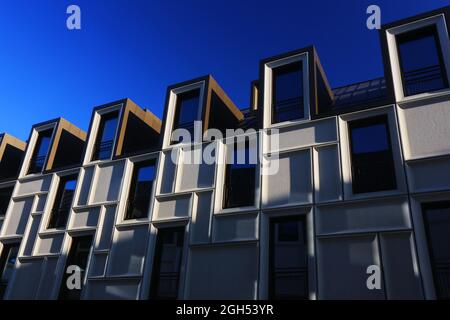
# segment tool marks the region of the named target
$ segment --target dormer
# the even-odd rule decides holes
[[[18,177],[20,168],[25,152],[26,147],[26,143],[8,134],[4,133],[0,135],[0,182],[14,179]]]
[[[449,83],[450,67],[450,45],[448,27],[450,19],[450,7],[441,9],[385,25],[380,30],[386,76],[388,83],[393,89],[397,102],[404,102],[450,93]]]
[[[213,78],[210,75],[170,86],[167,90],[166,105],[164,115],[164,132],[162,145],[164,149],[179,143],[199,143],[205,140],[205,133],[207,129],[214,128],[220,130],[224,136],[226,129],[236,129],[244,118],[242,113]],[[190,137],[189,141],[185,141],[173,133],[177,129],[184,129],[188,132]],[[194,121],[202,121],[196,136],[194,133]]]
[[[86,133],[63,118],[56,119],[34,125],[31,132],[28,145],[26,150],[25,159],[23,163],[20,176],[39,174],[48,172],[77,166],[81,164],[82,155],[86,138]]]
[[[324,108],[331,105],[333,101],[333,93],[329,85],[325,74],[318,58],[315,48],[313,46],[265,59],[260,62],[260,87],[253,89],[259,91],[259,99],[258,104],[262,110],[263,124],[263,128],[277,127],[307,121],[314,117],[319,111],[319,107]]]
[[[148,110],[143,109],[129,99],[124,99],[99,106],[94,109],[90,125],[89,136],[84,159],[84,165],[92,162],[109,160],[155,151],[159,149],[161,125],[161,120]]]

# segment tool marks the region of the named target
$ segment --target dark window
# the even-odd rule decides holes
[[[18,254],[19,247],[19,243],[15,243],[13,244],[4,244],[1,257],[0,258],[0,270],[1,274],[0,285],[0,299],[2,299],[6,290],[9,281],[12,275]]]
[[[84,284],[84,279],[88,262],[93,239],[93,235],[87,235],[85,236],[77,236],[72,238],[72,242],[71,247],[69,251],[60,290],[59,299],[70,300],[79,300],[81,296],[82,291]],[[80,277],[81,277],[81,289],[69,289],[67,286],[67,280],[69,276],[74,273],[66,273],[68,267],[73,265],[78,266],[81,271]]]
[[[404,94],[406,96],[443,89],[448,87],[448,82],[437,30],[435,25],[401,34],[396,37],[399,54],[400,65],[402,77]]]
[[[272,219],[270,223],[270,264],[269,291],[270,299],[308,299],[308,267],[307,269],[308,260],[306,230],[306,220],[304,216],[299,217],[293,217]]]
[[[302,62],[298,62],[279,67],[273,69],[272,94],[272,123],[275,123],[292,120],[304,118],[303,93],[303,77]]]
[[[58,188],[54,204],[52,209],[49,223],[47,228],[65,228],[66,226],[68,217],[70,212],[77,181],[77,175],[70,176],[66,176],[60,177]]]
[[[359,193],[374,192],[395,189],[396,185],[395,171],[387,116],[384,115],[366,119],[353,121],[349,123],[350,142],[351,148],[352,180],[353,193]]]
[[[184,227],[178,227],[176,228],[164,228],[158,229],[152,279],[150,299],[177,299],[178,295],[178,288],[183,248],[184,238]]]
[[[127,205],[126,219],[135,219],[147,217],[149,208],[149,204],[155,175],[155,161],[153,160],[143,162],[134,164],[133,172],[130,190]]]
[[[180,129],[185,129],[189,131],[192,139],[194,134],[194,123],[197,119],[199,106],[200,96],[200,89],[195,89],[197,90],[193,90],[178,94],[176,100],[176,106],[174,119],[173,130]],[[175,141],[178,142],[183,142],[181,141]]]
[[[6,188],[0,189],[0,217],[4,217],[8,208],[9,202],[11,198],[13,190],[13,187],[8,187],[10,188]]]
[[[245,147],[240,145],[244,143],[235,143],[233,147],[233,152],[228,157],[225,175],[224,198],[224,208],[228,208],[248,206],[254,205],[255,199],[256,159],[256,153],[248,145],[248,139],[245,143]]]
[[[49,150],[51,138],[54,129],[47,129],[49,130],[42,131],[38,133],[38,137],[30,163],[30,166],[28,172],[29,174],[42,172],[44,168],[46,158]]]
[[[425,227],[427,235],[430,260],[432,267],[436,294],[438,299],[450,299],[450,251],[448,245],[450,242],[450,202],[442,202],[438,203],[423,204],[423,211],[425,223]]]
[[[101,114],[101,119],[94,148],[94,154],[92,160],[101,160],[110,159],[112,154],[115,137],[118,123],[119,111],[116,111],[102,115]]]

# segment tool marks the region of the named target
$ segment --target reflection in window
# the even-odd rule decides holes
[[[402,76],[404,95],[408,96],[426,92],[436,91],[448,87],[448,81],[443,61],[442,54],[436,27],[437,26],[433,25],[422,29],[416,30],[401,34],[396,37],[399,54],[400,65]]]
[[[101,114],[101,118],[96,141],[94,148],[94,152],[92,160],[101,160],[110,159],[112,154],[115,137],[118,123],[119,111],[116,111],[102,115]]]
[[[384,115],[376,117],[353,121],[349,123],[351,152],[352,180],[353,193],[361,193],[372,192],[395,189],[396,187],[395,169],[393,159],[392,149],[390,140],[387,116]]]
[[[450,299],[450,252],[448,249],[448,245],[450,242],[450,202],[443,202],[439,203],[424,204],[423,211],[429,248],[430,260],[433,272],[436,294],[439,299]]]
[[[69,266],[74,265],[79,267],[81,271],[80,275],[81,283],[81,289],[69,289],[66,284],[68,277],[74,272],[70,273],[64,272],[64,275],[61,284],[59,299],[70,300],[79,300],[81,296],[82,290],[84,286],[84,279],[88,263],[93,239],[93,235],[88,235],[84,236],[77,236],[72,238],[72,242],[71,247],[69,251],[66,263],[65,272]]]
[[[194,135],[194,123],[198,118],[198,113],[200,97],[200,89],[196,89],[189,91],[183,93],[177,94],[175,111],[173,130],[179,129],[183,129],[188,130],[192,139]],[[182,142],[181,140],[176,142]]]
[[[272,90],[273,94],[272,99],[272,123],[275,123],[304,118],[303,97],[303,79],[302,62],[297,62],[272,69],[273,73]]]
[[[75,191],[77,180],[77,175],[67,176],[60,177],[58,188],[55,201],[52,209],[49,223],[48,228],[65,228],[67,223]]]
[[[0,189],[0,218],[4,217],[8,208],[9,202],[11,198],[13,190],[13,187],[8,187],[10,188],[4,188]]]
[[[6,290],[8,283],[11,278],[14,268],[15,264],[18,254],[19,246],[19,242],[14,244],[4,244],[4,245],[0,259],[0,270],[1,274],[0,283],[0,299],[2,299]]]
[[[245,143],[239,142],[233,144],[233,149],[229,147],[229,154],[227,154],[227,161],[225,174],[224,197],[224,203],[223,208],[229,208],[249,206],[253,206],[255,203],[255,191],[256,169],[256,148],[252,148],[250,145],[251,140],[246,140]]]
[[[270,247],[270,288],[269,286],[270,299],[308,299],[308,272],[307,263],[308,259],[306,233],[306,221],[304,216],[297,216],[288,218],[272,219],[270,225],[271,242]]]
[[[43,172],[45,161],[49,150],[51,138],[54,129],[47,129],[49,130],[42,131],[38,133],[38,137],[30,163],[29,169],[28,170],[28,174]]]
[[[127,211],[125,219],[135,219],[147,217],[148,213],[153,184],[155,177],[155,161],[153,160],[143,162],[134,164],[133,172],[127,207]]]
[[[162,228],[158,229],[152,279],[150,299],[177,299],[183,249],[184,237],[184,227],[178,227],[176,228]]]

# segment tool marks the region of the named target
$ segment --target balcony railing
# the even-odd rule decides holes
[[[43,168],[45,163],[46,155],[42,156],[38,156],[32,159],[31,162],[30,166],[29,173],[36,173],[42,171]]]
[[[427,92],[434,91],[442,89],[446,87],[445,80],[445,75],[441,65],[435,65],[410,71],[406,72],[403,72],[403,77],[405,93],[406,96]]]
[[[96,144],[94,156],[94,160],[102,160],[110,158],[112,151],[114,141],[112,140],[106,140],[108,141],[103,141],[97,144]]]
[[[293,120],[301,118],[304,116],[303,109],[303,97],[295,97],[297,98],[288,99],[274,102],[273,109],[273,122],[279,122]]]
[[[440,299],[450,299],[450,263],[437,263],[435,266],[435,274],[436,288],[438,292],[437,293]]]

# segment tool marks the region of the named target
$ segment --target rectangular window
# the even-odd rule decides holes
[[[19,249],[19,243],[15,243],[13,244],[4,244],[1,257],[0,258],[0,270],[1,274],[0,283],[0,299],[2,299],[6,290],[8,283],[11,278],[13,272]]]
[[[255,150],[249,146],[249,140],[246,140],[245,143],[235,143],[231,153],[227,155],[227,160],[225,176],[224,195],[224,203],[223,208],[229,208],[249,206],[253,206],[255,203],[255,197],[256,163],[257,159]]]
[[[13,190],[13,187],[8,187],[10,188],[6,188],[0,189],[0,218],[4,217],[6,214],[12,194]]]
[[[64,275],[62,281],[59,295],[59,299],[68,300],[79,300],[81,296],[82,290],[84,286],[84,280],[91,250],[93,239],[93,235],[87,235],[83,236],[78,236],[72,237],[72,242],[71,247],[69,251],[64,271]],[[81,285],[80,289],[69,289],[67,286],[67,279],[74,272],[68,273],[66,271],[69,266],[78,266],[81,272],[80,273]]]
[[[193,90],[177,94],[175,112],[173,126],[173,130],[179,129],[183,129],[188,130],[190,134],[192,140],[194,133],[194,123],[198,118],[198,112],[200,100],[200,89]],[[188,142],[186,141],[173,141],[176,142]]]
[[[404,95],[407,96],[444,89],[448,87],[448,80],[444,63],[436,25],[432,25],[421,29],[407,32],[396,36],[403,87]]]
[[[114,111],[101,116],[100,124],[98,129],[96,141],[94,148],[94,152],[92,160],[101,160],[110,159],[112,155],[118,122],[119,115],[119,111]]]
[[[448,245],[450,242],[450,202],[440,202],[438,203],[434,203],[424,204],[422,209],[423,211],[425,226],[428,242],[428,247],[430,256],[430,260],[432,268],[436,294],[438,299],[450,300],[450,252],[448,249]]]
[[[144,218],[148,216],[149,205],[152,192],[153,184],[155,177],[155,160],[150,160],[148,161],[140,162],[134,164],[132,179],[127,204],[127,211],[125,219],[133,219]]]
[[[68,220],[74,195],[77,182],[77,175],[72,175],[70,176],[66,176],[60,177],[60,179],[56,196],[51,213],[50,220],[47,228],[65,228]]]
[[[352,186],[354,194],[396,189],[396,184],[395,169],[389,131],[388,119],[386,115],[376,117],[353,121],[349,123],[349,129],[351,153],[352,179]]]
[[[278,67],[273,69],[272,90],[272,123],[276,123],[304,118],[303,87],[303,71],[302,62],[301,61]]]
[[[158,229],[152,279],[152,283],[150,297],[152,299],[177,299],[181,265],[183,250],[184,237],[185,227],[177,227],[175,228],[162,228]]]
[[[270,220],[270,235],[269,294],[270,299],[309,299],[308,286],[308,259],[306,229],[306,220],[304,216],[280,218]]]
[[[34,148],[33,155],[31,159],[30,164],[28,171],[28,174],[38,173],[43,171],[50,145],[51,138],[53,133],[53,129],[50,129],[38,132],[38,136],[36,144]]]

